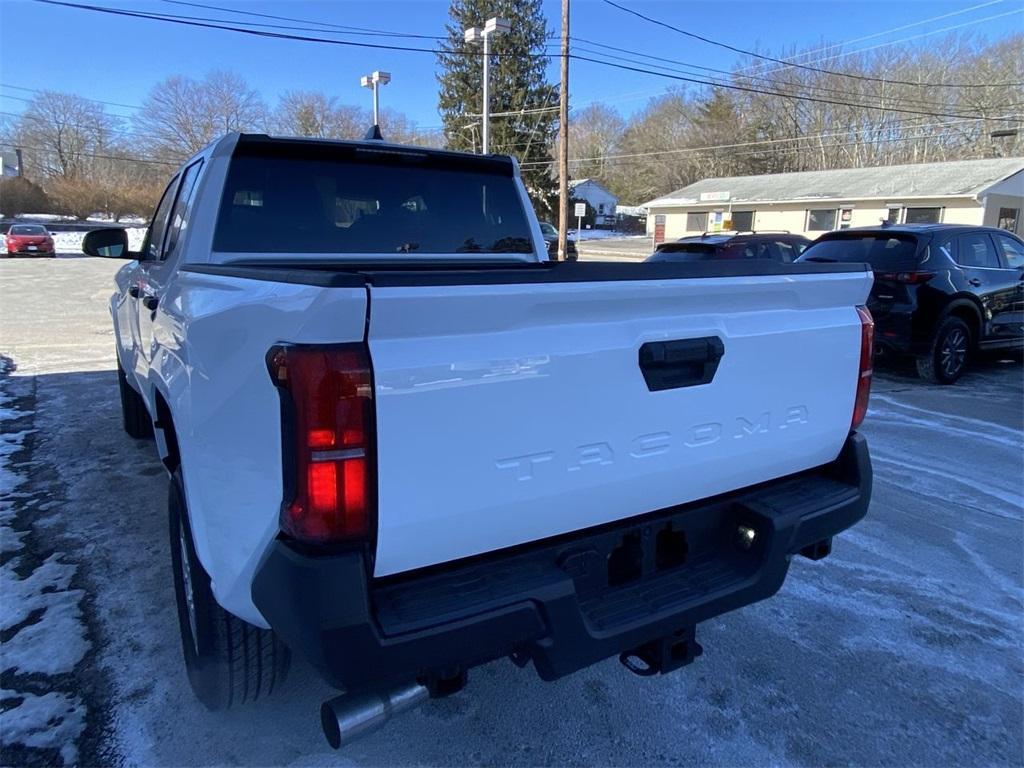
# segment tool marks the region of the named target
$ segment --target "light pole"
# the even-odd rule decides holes
[[[360,81],[362,87],[371,88],[373,93],[373,126],[379,126],[379,86],[389,83],[391,79],[390,73],[378,71],[374,71],[371,75],[363,76]]]
[[[488,154],[490,147],[490,137],[489,120],[490,116],[489,85],[490,37],[495,34],[505,33],[511,31],[511,24],[506,20],[495,17],[487,20],[482,30],[476,27],[472,27],[464,31],[464,39],[468,44],[483,40],[483,72],[482,147],[482,154]]]

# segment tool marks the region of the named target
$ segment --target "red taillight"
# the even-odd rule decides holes
[[[859,305],[856,309],[861,323],[861,343],[859,369],[855,400],[851,425],[851,430],[857,429],[863,421],[867,413],[873,372],[873,347],[874,325],[873,319],[868,309]]]
[[[896,272],[878,273],[877,277],[881,279],[908,284],[920,284],[928,282],[935,276],[935,272],[919,271],[909,271],[907,272]]]
[[[287,399],[283,408],[285,441],[285,498],[282,506],[281,527],[284,532],[301,541],[320,544],[368,539],[371,533],[371,484],[374,473],[372,448],[373,394],[370,361],[364,344],[333,346],[284,346],[272,348],[267,358],[272,380]]]

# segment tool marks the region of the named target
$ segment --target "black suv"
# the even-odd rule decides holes
[[[800,257],[800,261],[839,262],[865,262],[872,267],[875,278],[868,304],[875,321],[875,351],[915,356],[920,377],[947,385],[959,379],[971,354],[980,349],[1024,349],[1024,241],[1005,230],[974,226],[927,224],[848,229],[824,234]]]
[[[654,253],[645,260],[650,262],[669,261],[697,261],[727,259],[767,259],[789,263],[794,261],[813,242],[805,237],[784,232],[750,232],[706,233],[659,245]]]
[[[557,259],[558,237],[558,230],[554,225],[548,222],[542,221],[540,223],[541,231],[545,241],[548,252],[549,258],[553,259]],[[578,258],[578,254],[575,241],[571,238],[567,238],[566,253],[567,260],[574,260]]]

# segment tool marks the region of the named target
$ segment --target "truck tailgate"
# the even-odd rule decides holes
[[[696,278],[557,281],[370,279],[369,344],[375,378],[378,467],[378,533],[375,575],[385,576],[571,532],[722,493],[827,463],[837,456],[849,431],[858,374],[861,328],[855,305],[864,304],[872,281],[869,271],[845,271]],[[703,349],[710,362],[719,350],[721,359],[709,383],[696,383],[715,366],[686,366]],[[681,360],[683,374],[657,378],[675,360]]]

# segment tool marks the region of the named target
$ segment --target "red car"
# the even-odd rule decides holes
[[[15,224],[10,227],[6,236],[7,251],[9,256],[56,256],[54,240],[44,226],[33,224]]]

